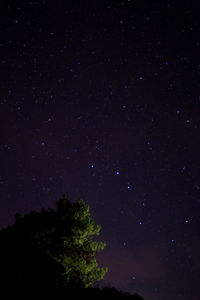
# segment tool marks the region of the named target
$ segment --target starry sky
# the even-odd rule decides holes
[[[200,274],[200,243],[199,239],[200,227],[200,137],[199,133],[200,125],[200,26],[197,1],[143,0],[47,1],[1,0],[0,59],[0,228],[13,223],[15,212],[23,214],[46,207],[53,207],[64,192],[72,202],[82,197],[89,205],[95,221],[103,227],[99,239],[107,242],[106,249],[97,257],[100,264],[108,267],[109,271],[102,283],[131,292],[136,291],[151,300],[197,300],[200,296],[198,281]]]

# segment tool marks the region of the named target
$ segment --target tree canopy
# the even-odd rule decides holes
[[[42,209],[41,212],[32,212],[22,217],[18,213],[15,217],[15,224],[0,231],[0,242],[1,246],[0,250],[1,270],[0,280],[5,284],[19,287],[25,285],[29,287],[47,288],[56,287],[67,287],[71,286],[90,287],[97,281],[102,279],[107,272],[107,268],[100,268],[95,258],[96,253],[100,250],[104,250],[105,242],[98,242],[93,240],[94,236],[99,234],[101,227],[95,223],[90,214],[90,207],[81,199],[74,203],[70,202],[64,194],[63,196],[57,203],[55,209]]]

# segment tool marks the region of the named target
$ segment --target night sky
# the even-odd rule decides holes
[[[1,228],[13,223],[15,213],[25,214],[31,211],[54,206],[64,192],[72,202],[82,198],[90,205],[92,216],[102,227],[99,239],[107,241],[107,247],[96,257],[102,266],[108,266],[109,271],[102,283],[131,292],[137,292],[151,300],[200,300],[199,282],[200,274],[200,243],[199,239],[200,227],[200,76],[200,22],[197,1],[132,0],[54,1],[8,1],[0,1],[5,6],[1,9],[0,54],[0,224]]]

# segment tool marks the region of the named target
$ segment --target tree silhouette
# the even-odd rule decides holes
[[[95,256],[99,250],[103,250],[105,246],[105,242],[97,242],[93,240],[94,235],[98,235],[100,231],[101,227],[95,223],[90,214],[90,207],[81,199],[75,203],[71,203],[65,195],[56,203],[56,209],[42,209],[41,212],[32,212],[22,218],[18,213],[15,217],[15,224],[0,231],[0,280],[2,285],[12,287],[18,288],[22,287],[38,289],[61,287],[62,288],[75,286],[80,287],[90,287],[97,281],[102,279],[107,271],[107,268],[99,268]]]

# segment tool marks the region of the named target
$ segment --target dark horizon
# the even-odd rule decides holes
[[[194,1],[103,0],[99,1],[41,1],[10,0],[2,2],[1,16],[0,121],[1,134],[0,143],[1,162],[0,175],[1,206],[0,211],[0,229],[13,223],[15,213],[24,213],[54,206],[64,192],[72,202],[82,198],[89,204],[95,221],[102,226],[100,239],[107,242],[106,248],[98,256],[98,261],[110,269],[101,284],[114,286],[125,291],[137,292],[149,300],[195,300],[200,298],[198,283],[200,272],[199,254],[200,250],[199,234],[200,228],[200,175],[199,171],[200,135],[200,117],[199,70],[200,34],[198,4]]]

